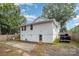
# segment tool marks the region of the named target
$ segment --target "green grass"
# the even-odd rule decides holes
[[[56,40],[52,43],[55,44],[59,44],[59,39],[54,39]]]
[[[55,41],[53,43],[54,46],[59,47],[60,47],[61,43],[60,44],[59,39],[55,39]]]

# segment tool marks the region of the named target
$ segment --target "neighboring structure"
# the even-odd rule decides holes
[[[79,42],[79,25],[76,25],[75,27],[69,30],[68,29],[68,33],[70,34],[72,40]]]
[[[21,25],[20,32],[20,34],[21,40],[25,41],[36,42],[40,42],[49,43],[53,43],[53,42],[56,38],[58,35],[60,27],[58,23],[59,22],[57,22],[53,19],[49,19],[41,17],[39,17],[36,19],[30,24]]]

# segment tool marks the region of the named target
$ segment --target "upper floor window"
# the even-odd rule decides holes
[[[33,24],[30,25],[30,30],[33,30]]]
[[[26,30],[26,26],[24,26],[24,30]]]
[[[26,30],[26,26],[22,26],[22,31],[25,31]]]
[[[22,32],[23,30],[23,25],[21,28]]]

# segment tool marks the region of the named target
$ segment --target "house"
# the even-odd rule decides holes
[[[53,43],[53,41],[57,38],[59,31],[60,27],[58,23],[59,22],[57,22],[53,19],[49,19],[41,17],[38,17],[38,18],[33,21],[33,22],[29,24],[21,25],[20,32],[20,36],[22,41],[26,41],[35,42],[40,42],[49,43]]]

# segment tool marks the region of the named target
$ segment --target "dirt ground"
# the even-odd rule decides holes
[[[45,44],[41,43],[43,44],[31,43],[26,42],[12,41],[9,41],[5,42],[0,42],[0,55],[3,56],[1,55],[5,56],[3,55],[9,56],[7,55],[14,56],[79,56],[79,43],[74,42],[66,43],[61,43],[49,44]]]
[[[0,42],[0,56],[29,56],[28,52],[25,51],[21,49],[14,47],[10,45],[7,45],[5,41],[4,42]]]
[[[66,45],[70,45],[68,43],[67,44],[63,44],[63,46],[52,45],[48,44],[50,45],[47,44],[37,45],[37,48],[32,51],[31,54],[33,55],[37,55],[41,56],[39,55],[44,56],[79,56],[79,48],[74,46],[75,45],[68,46]]]

